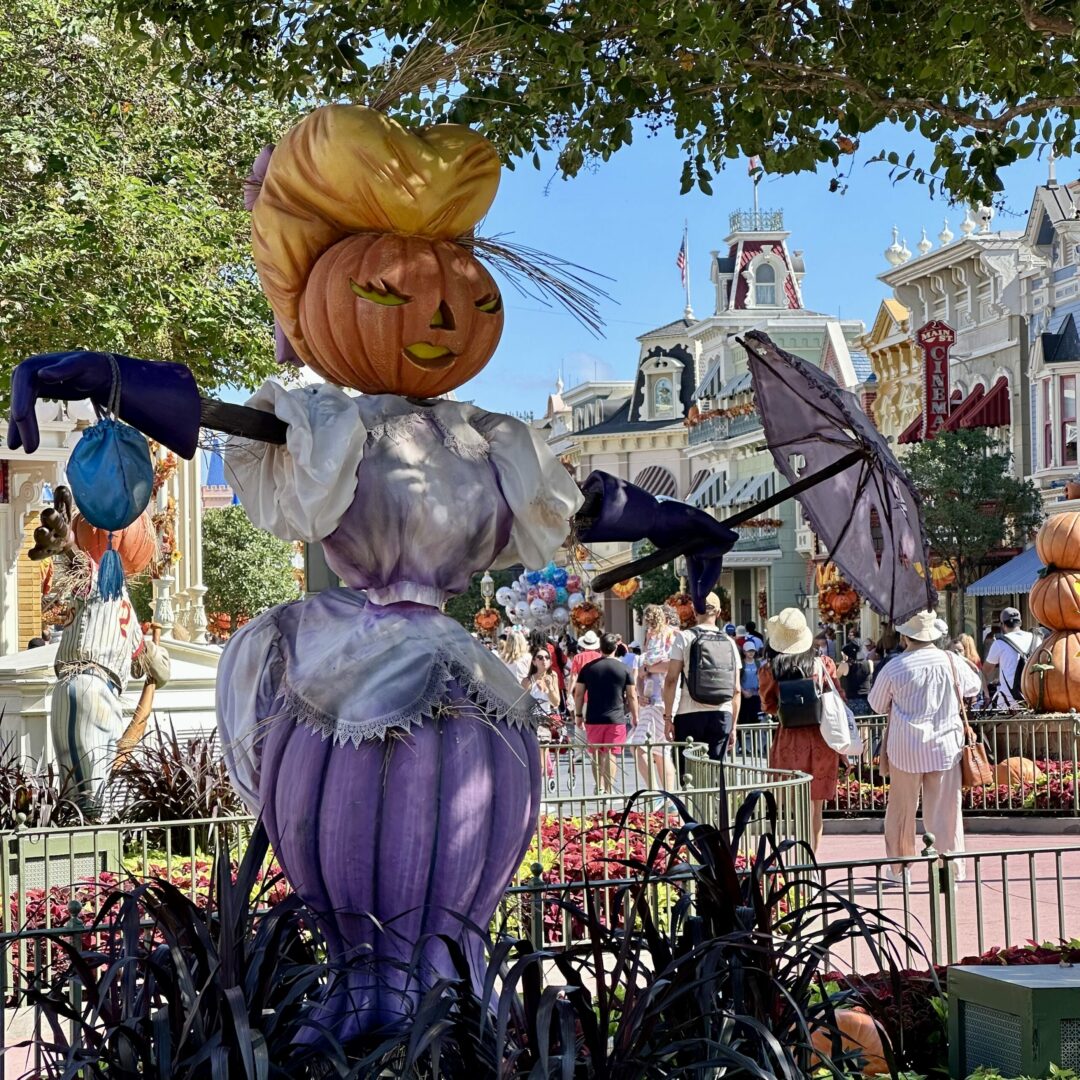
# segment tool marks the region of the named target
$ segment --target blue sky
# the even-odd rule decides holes
[[[499,193],[483,228],[486,233],[510,233],[516,242],[539,247],[616,279],[605,284],[616,303],[603,305],[607,336],[597,340],[567,314],[506,290],[506,327],[497,353],[486,369],[457,393],[495,411],[541,413],[561,365],[567,387],[590,377],[631,378],[638,357],[637,335],[681,316],[685,300],[675,262],[685,218],[689,223],[692,300],[697,317],[712,313],[712,297],[708,274],[710,249],[723,249],[730,210],[751,207],[753,195],[745,161],[733,162],[714,182],[714,195],[679,195],[680,149],[667,134],[639,140],[591,172],[566,181],[526,163],[504,173]],[[939,197],[931,200],[926,187],[906,181],[893,185],[886,165],[865,163],[881,149],[918,149],[917,139],[893,128],[862,139],[845,195],[829,193],[830,172],[763,179],[758,192],[761,208],[783,209],[791,248],[805,251],[804,302],[812,309],[871,322],[887,289],[875,276],[888,268],[883,254],[895,223],[914,253],[923,225],[935,246],[946,215],[956,236],[965,211]],[[992,229],[1023,229],[1035,185],[1046,181],[1046,162],[1033,157],[1004,173],[1006,208],[995,217]],[[1075,174],[1068,161],[1058,161],[1058,181],[1071,180]]]

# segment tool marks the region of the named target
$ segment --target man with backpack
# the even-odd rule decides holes
[[[668,738],[681,742],[689,739],[706,744],[710,759],[722,760],[734,743],[741,698],[740,668],[742,663],[735,641],[716,625],[721,608],[718,596],[710,592],[705,601],[705,610],[696,614],[697,626],[677,632],[672,646],[663,690],[665,731]],[[685,769],[680,751],[680,776]],[[676,693],[681,687],[681,693],[675,710]]]
[[[983,674],[987,686],[997,680],[998,688],[993,700],[1000,701],[1008,708],[1014,708],[1024,704],[1020,687],[1024,669],[1028,660],[1039,644],[1034,633],[1021,629],[1021,615],[1018,609],[1009,607],[1002,610],[1001,615],[1002,632],[992,643],[985,658]]]

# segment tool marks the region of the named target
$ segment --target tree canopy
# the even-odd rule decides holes
[[[93,0],[11,0],[0,7],[0,360],[0,399],[13,364],[33,353],[88,347],[185,362],[208,389],[228,382],[253,387],[274,369],[272,323],[250,259],[249,220],[242,203],[242,182],[255,156],[296,114],[265,96],[208,84],[173,84],[151,65],[172,55],[162,41],[115,30],[109,21],[88,16]]]
[[[209,617],[228,616],[231,629],[235,631],[241,623],[274,605],[295,599],[300,595],[293,563],[294,546],[252,525],[242,506],[234,506],[207,510],[203,516],[203,580],[207,590],[203,603]]]
[[[268,91],[281,101],[386,100],[387,87],[372,67],[389,49],[391,67],[412,66],[390,80],[399,90],[427,82],[426,92],[398,94],[391,110],[408,121],[452,120],[473,125],[491,137],[507,161],[554,148],[565,176],[608,156],[643,132],[671,128],[684,147],[683,190],[696,184],[707,193],[717,169],[738,156],[757,156],[772,174],[832,168],[834,188],[844,184],[861,136],[882,124],[896,124],[892,146],[899,148],[901,126],[928,140],[925,160],[895,148],[884,153],[896,176],[921,180],[955,196],[986,202],[1002,187],[999,169],[1051,142],[1062,156],[1077,142],[1080,99],[1074,69],[1080,15],[1074,0],[737,0],[644,3],[634,0],[380,0],[362,4],[350,0],[101,0],[115,7],[133,34],[144,34],[148,19],[163,32],[158,54],[180,54],[168,67],[177,80],[210,80],[250,91]],[[420,39],[432,48],[419,64],[412,49]],[[451,64],[431,63],[451,53]]]
[[[1039,491],[1030,480],[1017,478],[1010,473],[1011,457],[985,428],[941,432],[932,439],[911,447],[902,462],[923,501],[923,510],[931,552],[954,571],[961,595],[981,572],[987,556],[1004,548],[1024,546],[1043,517]]]

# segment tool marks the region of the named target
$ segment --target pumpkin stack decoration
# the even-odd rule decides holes
[[[1039,711],[1064,712],[1080,706],[1080,513],[1070,512],[1051,516],[1041,527],[1036,537],[1036,551],[1046,568],[1029,592],[1029,606],[1034,618],[1052,631],[1025,666],[1022,678],[1022,692],[1027,704]]]

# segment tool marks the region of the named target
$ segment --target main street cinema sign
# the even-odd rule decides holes
[[[916,341],[923,351],[924,365],[923,439],[931,439],[943,428],[949,416],[950,400],[949,353],[956,340],[956,333],[946,322],[934,320],[923,325],[916,333]]]

